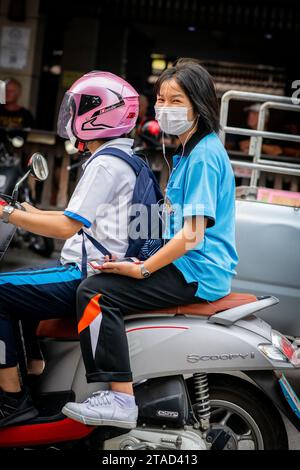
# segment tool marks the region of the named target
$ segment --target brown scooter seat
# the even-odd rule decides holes
[[[214,302],[203,302],[186,305],[167,308],[154,311],[147,311],[146,314],[181,314],[208,317],[220,312],[236,307],[256,301],[257,299],[254,295],[243,293],[232,293]],[[57,338],[64,339],[71,339],[78,338],[77,326],[75,318],[62,319],[46,320],[40,322],[37,333],[39,337]]]

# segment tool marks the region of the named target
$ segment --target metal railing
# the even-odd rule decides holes
[[[231,161],[232,165],[252,169],[250,184],[251,187],[257,187],[260,171],[272,173],[276,173],[296,176],[300,176],[300,169],[296,164],[282,163],[275,160],[265,160],[261,158],[263,138],[292,142],[300,142],[300,135],[296,135],[265,131],[266,118],[268,109],[277,109],[285,111],[289,111],[300,112],[300,106],[293,104],[292,98],[274,95],[237,91],[232,90],[225,93],[222,98],[221,107],[220,120],[221,130],[219,135],[224,145],[228,133],[250,137],[249,155],[253,157],[253,162]],[[262,102],[259,113],[257,130],[228,126],[229,103],[233,100],[244,101]]]

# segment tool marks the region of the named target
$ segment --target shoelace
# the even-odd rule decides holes
[[[96,406],[111,405],[111,402],[110,391],[100,391],[102,392],[97,392],[93,393],[92,397],[89,398],[84,402],[87,403],[91,406]]]

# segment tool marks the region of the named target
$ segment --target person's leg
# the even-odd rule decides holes
[[[127,338],[124,325],[124,315],[135,313],[141,311],[167,307],[173,305],[184,304],[201,301],[195,295],[197,288],[197,283],[188,284],[178,269],[173,264],[155,273],[148,279],[138,280],[122,276],[101,273],[91,277],[82,282],[77,291],[77,304],[78,326],[88,382],[97,382],[126,383],[131,382],[132,377],[129,358]]]
[[[26,321],[22,321],[22,329],[26,354],[27,364],[27,372],[28,376],[32,377],[36,377],[40,376],[43,372],[45,368],[45,361],[41,349],[39,340],[36,334],[37,330],[40,320],[32,320],[26,319]]]
[[[2,392],[0,396],[0,409],[4,412],[2,420],[0,412],[0,426],[11,424],[17,422],[21,422],[24,415],[28,420],[28,410],[24,405],[24,396],[26,396],[26,390],[20,390],[20,383],[18,375],[18,361],[13,322],[16,318],[26,323],[26,319],[31,323],[44,319],[60,318],[75,315],[76,290],[80,282],[81,274],[79,269],[75,266],[61,266],[58,262],[49,266],[45,266],[41,269],[33,269],[9,273],[0,274],[0,388]],[[8,404],[10,398],[15,400],[14,405]],[[23,392],[22,398],[15,394]],[[32,401],[29,408],[33,408]],[[10,408],[10,412],[6,411]]]
[[[110,389],[113,391],[122,393],[134,396],[133,383],[134,382],[111,382],[110,385]]]
[[[34,359],[31,358],[27,359],[27,370],[28,376],[33,376],[38,377],[44,372],[45,366],[45,360],[43,359]]]
[[[2,299],[2,306],[0,316],[0,428],[4,426],[17,424],[34,418],[38,415],[38,411],[36,410],[30,397],[26,390],[22,389],[19,377],[18,362],[18,357],[16,349],[14,332],[12,320],[10,316],[10,309],[4,311]],[[2,295],[3,285],[0,287]]]
[[[19,392],[21,390],[21,386],[19,378],[18,367],[17,369],[18,363],[17,348],[15,342],[15,337],[13,323],[10,314],[9,306],[4,310],[3,304],[0,308],[0,390],[11,393]]]
[[[28,319],[22,321],[22,331],[24,340],[24,344],[26,353],[27,365],[27,371],[28,375],[34,376],[38,376],[42,374],[45,367],[45,363],[44,359],[36,333],[39,324],[39,320],[32,320]]]
[[[132,379],[127,339],[123,316],[141,311],[167,307],[171,305],[183,304],[201,301],[195,295],[197,288],[197,283],[188,284],[175,266],[170,265],[154,274],[148,279],[140,280],[102,273],[98,275],[90,277],[81,284],[77,292],[78,329],[80,336],[83,357],[86,369],[87,382],[108,382],[111,386],[111,391],[118,396],[122,396],[123,403],[127,404],[130,412],[130,398],[125,398],[133,394]],[[62,411],[73,419],[90,424],[102,424],[119,425],[118,415],[114,410],[112,402],[110,411],[100,400],[99,405],[94,401],[83,404],[69,403]],[[131,419],[127,420],[128,427],[134,426],[131,412]],[[110,412],[114,415],[114,420],[106,418]],[[95,417],[98,411],[98,421]]]
[[[12,367],[4,369],[0,369],[0,382],[2,385],[1,389],[9,393],[18,393],[21,391],[21,387],[20,383],[18,370],[17,366],[13,367]]]

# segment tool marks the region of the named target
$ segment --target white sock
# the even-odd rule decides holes
[[[115,399],[119,405],[123,407],[132,408],[136,406],[135,397],[136,396],[120,392],[111,391],[113,394]]]

